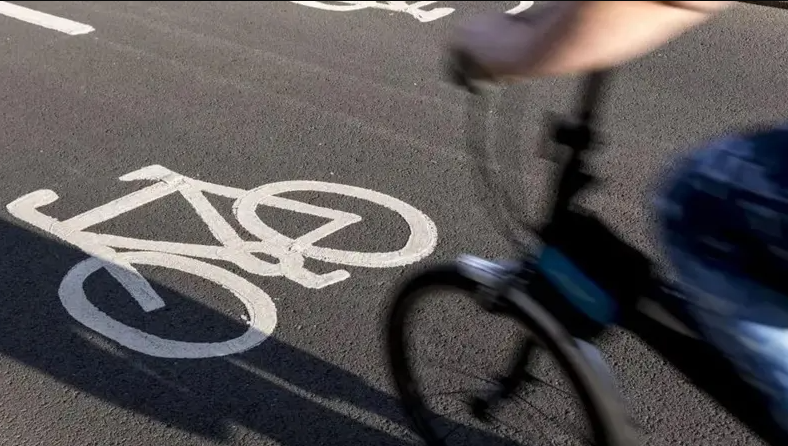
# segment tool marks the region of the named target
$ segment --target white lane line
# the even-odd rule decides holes
[[[0,1],[0,14],[33,24],[65,33],[69,35],[78,35],[90,33],[95,30],[92,26],[52,15],[17,5],[8,2]]]

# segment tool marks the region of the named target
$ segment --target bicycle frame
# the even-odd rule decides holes
[[[549,219],[547,225],[561,222],[573,198],[587,185],[593,180],[592,176],[584,171],[583,154],[592,149],[593,141],[596,135],[593,129],[594,119],[594,113],[605,77],[605,73],[592,73],[586,82],[582,105],[577,123],[566,121],[557,121],[551,131],[554,143],[570,148],[568,158],[564,163],[557,177],[557,185],[553,204],[549,212]],[[547,228],[542,228],[541,233]]]
[[[537,228],[529,228],[542,242],[541,251],[536,257],[523,259],[515,266],[485,261],[471,256],[461,256],[458,261],[464,274],[483,285],[490,291],[479,301],[492,311],[505,310],[506,303],[500,299],[515,279],[523,279],[530,298],[543,305],[554,318],[574,337],[587,340],[608,326],[617,325],[633,333],[673,364],[691,381],[771,444],[786,444],[787,439],[768,413],[763,395],[739,375],[732,364],[702,338],[692,320],[687,317],[686,306],[680,293],[651,273],[651,262],[643,257],[648,274],[635,279],[642,293],[629,300],[606,296],[601,292],[592,297],[590,307],[572,296],[589,290],[594,291],[594,283],[585,283],[585,274],[572,266],[577,257],[571,253],[555,262],[553,246],[561,243],[560,238],[571,234],[577,227],[571,200],[596,178],[585,171],[584,155],[594,148],[594,113],[607,73],[593,73],[586,80],[581,106],[575,119],[551,121],[546,143],[567,147],[568,152],[553,180],[555,191],[545,224]],[[624,312],[606,314],[593,307],[601,304],[626,308]],[[473,96],[481,93],[465,79],[455,78],[455,82],[465,87]],[[577,316],[577,307],[567,311],[567,300],[580,309],[580,313],[593,319],[591,326]],[[561,289],[561,280],[579,282],[580,289]],[[571,277],[549,276],[556,270],[568,272]],[[614,238],[611,243],[618,249],[627,244]],[[551,289],[545,289],[543,275],[555,286]],[[589,254],[586,246],[580,246],[574,253]],[[608,372],[599,375],[611,377]]]

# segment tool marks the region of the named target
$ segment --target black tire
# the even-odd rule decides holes
[[[526,305],[517,304],[511,316],[524,326],[529,335],[529,341],[533,341],[554,358],[580,400],[589,422],[593,441],[596,446],[628,446],[636,444],[630,435],[620,423],[626,420],[620,404],[608,395],[604,387],[604,377],[600,377],[596,369],[585,360],[577,345],[573,346],[574,341],[558,323],[531,298]],[[446,444],[426,419],[430,413],[423,401],[410,368],[405,332],[407,316],[413,305],[422,297],[428,297],[429,292],[438,289],[449,289],[458,291],[470,298],[480,284],[463,275],[457,265],[450,264],[431,268],[412,277],[404,283],[394,296],[388,315],[386,338],[389,369],[404,410],[416,431],[428,446],[442,446]]]

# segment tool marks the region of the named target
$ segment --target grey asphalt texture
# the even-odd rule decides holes
[[[97,31],[75,37],[1,16],[0,121],[0,352],[0,445],[83,445],[400,445],[414,442],[386,374],[381,329],[386,300],[393,283],[409,273],[467,252],[488,258],[505,257],[513,252],[506,239],[494,231],[471,180],[472,160],[464,150],[464,95],[439,78],[444,39],[458,21],[478,11],[511,8],[515,2],[439,2],[458,9],[448,17],[422,24],[409,15],[380,10],[334,13],[286,2],[16,2],[35,9],[92,25]],[[33,190],[52,189],[61,197],[42,212],[62,220],[141,188],[140,184],[117,181],[119,176],[153,163],[208,182],[247,189],[283,180],[317,180],[353,185],[392,195],[424,212],[437,224],[438,246],[427,259],[407,266],[379,269],[348,267],[350,279],[320,290],[308,289],[281,277],[256,277],[217,262],[263,289],[276,302],[278,322],[274,336],[254,349],[231,357],[190,360],[155,358],[122,347],[81,325],[66,312],[57,295],[62,277],[86,254],[9,215],[4,205]],[[718,133],[784,119],[788,116],[788,17],[783,10],[741,5],[652,54],[617,71],[603,113],[605,148],[592,162],[603,182],[582,199],[626,238],[658,259],[648,196],[674,158]],[[634,418],[642,425],[648,445],[757,445],[761,441],[630,334],[615,332],[601,342]],[[226,291],[201,278],[161,268],[140,267],[169,304],[163,311],[145,315],[104,271],[84,284],[93,304],[122,322],[165,338],[213,342],[235,337],[243,331],[243,306]],[[544,111],[568,111],[576,98],[578,79],[545,79],[508,89],[495,115],[506,130],[496,145],[503,177],[529,217],[537,218],[551,165],[536,156],[535,144]],[[210,234],[186,204],[170,197],[103,224],[101,232],[159,240],[210,242]],[[312,197],[313,202],[363,215],[364,221],[320,242],[322,246],[361,251],[391,251],[404,245],[408,227],[392,213],[363,202]],[[260,210],[267,223],[286,234],[318,224],[277,210]],[[436,333],[476,325],[438,313],[428,319]],[[503,354],[495,345],[481,343],[470,358],[483,365]],[[323,273],[337,268],[309,259],[307,266]],[[217,201],[217,208],[230,217],[230,202]]]

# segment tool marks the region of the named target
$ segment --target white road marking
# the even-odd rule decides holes
[[[534,1],[520,1],[517,6],[505,12],[508,14],[514,15],[529,9],[530,8],[534,5]]]
[[[226,356],[250,349],[265,341],[273,332],[277,322],[276,309],[272,300],[265,292],[246,280],[222,268],[200,261],[186,257],[153,252],[129,252],[115,254],[129,264],[136,263],[170,268],[207,279],[232,292],[245,306],[249,315],[249,327],[245,333],[238,337],[224,342],[191,342],[168,340],[142,331],[119,322],[100,310],[91,303],[85,293],[84,286],[86,280],[93,273],[108,265],[98,258],[90,258],[75,265],[62,280],[59,290],[61,302],[71,316],[87,327],[130,349],[156,357],[193,359],[198,358]]]
[[[80,35],[89,33],[95,30],[92,26],[67,19],[45,13],[17,5],[8,2],[0,1],[0,14],[43,27],[62,32],[69,35]]]
[[[39,190],[20,197],[5,207],[12,215],[77,247],[92,257],[75,265],[62,280],[60,291],[61,302],[70,315],[87,327],[130,349],[153,356],[169,358],[199,358],[230,355],[248,350],[263,342],[273,331],[276,324],[276,306],[266,293],[242,277],[202,260],[217,260],[232,263],[248,273],[263,276],[283,276],[307,288],[320,289],[347,279],[351,273],[341,269],[322,274],[312,272],[304,266],[306,258],[342,265],[372,268],[386,268],[410,264],[431,255],[437,243],[437,230],[430,218],[415,208],[391,196],[359,187],[315,181],[287,181],[269,184],[250,190],[209,183],[184,176],[158,165],[151,165],[120,177],[120,181],[155,181],[151,185],[65,220],[61,221],[41,213],[38,208],[55,202],[59,196],[52,190]],[[247,309],[249,330],[240,337],[223,342],[208,343],[173,341],[146,333],[115,320],[91,304],[83,288],[85,280],[95,271],[104,268],[125,288],[145,313],[163,309],[167,304],[132,264],[149,265],[173,269],[212,281],[229,291],[242,301]],[[410,235],[404,247],[390,252],[360,252],[315,246],[317,242],[349,226],[362,221],[362,216],[277,196],[294,190],[339,194],[374,203],[397,213],[409,225]],[[181,194],[209,229],[219,245],[203,245],[139,239],[87,231],[91,227],[172,194]],[[263,223],[256,212],[263,207],[271,207],[324,218],[328,223],[293,240]],[[240,225],[259,240],[245,241],[205,197],[205,192],[234,199],[233,211]],[[279,261],[273,264],[260,259],[254,254],[265,254]]]
[[[424,8],[430,7],[438,1],[423,1],[411,3],[399,1],[378,2],[370,1],[346,1],[332,2],[310,1],[292,1],[292,3],[317,9],[336,12],[348,12],[357,11],[369,8],[378,9],[409,14],[422,23],[430,22],[447,16],[453,13],[456,9],[448,7],[441,7],[428,10]],[[514,15],[524,11],[535,5],[533,1],[517,2],[517,6],[506,11],[506,13]]]
[[[370,8],[380,9],[397,12],[402,12],[411,15],[421,22],[429,22],[446,16],[454,12],[455,8],[438,8],[431,10],[426,10],[422,8],[438,2],[434,1],[425,1],[409,4],[406,2],[384,2],[362,1],[342,1],[333,3],[329,3],[317,1],[293,1],[293,3],[318,9],[337,12],[344,12],[355,11]],[[339,5],[335,3],[341,3],[344,5]]]

